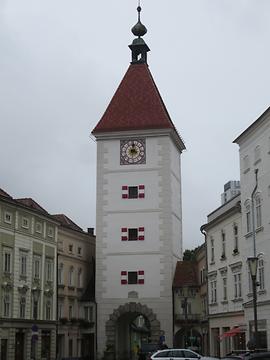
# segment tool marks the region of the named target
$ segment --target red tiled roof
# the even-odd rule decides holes
[[[153,79],[147,64],[132,64],[129,67],[124,77],[110,103],[101,119],[92,132],[94,134],[104,132],[134,130],[157,129],[162,129],[166,128],[171,129],[175,129],[165,106]]]
[[[0,196],[6,197],[7,198],[12,199],[12,197],[2,189],[0,187]]]
[[[47,215],[48,215],[48,212],[43,208],[36,202],[31,198],[22,198],[20,199],[14,199],[18,202],[32,209],[37,210]]]
[[[183,260],[185,261],[178,261],[176,267],[173,284],[173,287],[194,286],[199,286],[198,282],[196,268],[196,263],[191,261]]]
[[[59,221],[62,225],[69,228],[73,230],[79,231],[83,231],[82,228],[81,228],[69,218],[66,215],[62,214],[55,214],[57,215],[52,215],[55,219]]]

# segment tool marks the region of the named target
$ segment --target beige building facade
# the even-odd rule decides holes
[[[92,227],[86,233],[77,225],[65,215],[54,215],[55,219],[60,222],[58,237],[58,331],[58,343],[57,350],[59,359],[70,357],[82,357],[92,359],[95,353],[95,311],[94,278],[95,238]]]
[[[0,307],[0,360],[48,359],[55,358],[56,332],[56,276],[55,265],[57,254],[57,240],[58,222],[33,200],[29,198],[25,199],[14,199],[4,191],[0,189]]]

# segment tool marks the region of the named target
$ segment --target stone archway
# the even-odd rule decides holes
[[[135,314],[133,315],[139,314],[145,316],[149,320],[151,335],[151,339],[152,343],[158,343],[161,332],[160,326],[160,322],[156,319],[156,315],[154,313],[152,309],[148,308],[149,307],[140,303],[130,302],[120,306],[114,310],[106,324],[105,333],[106,331],[106,343],[107,347],[114,347],[116,339],[116,331],[118,319],[122,316],[128,313]]]

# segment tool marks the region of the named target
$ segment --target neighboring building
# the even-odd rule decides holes
[[[241,189],[240,188],[240,181],[228,181],[224,186],[224,191],[221,195],[221,201],[222,205],[224,204],[240,193]]]
[[[134,357],[137,347],[144,342],[156,342],[164,341],[171,347],[173,343],[173,316],[172,285],[176,262],[182,258],[182,226],[180,156],[185,147],[170,118],[147,65],[146,57],[149,50],[142,37],[147,30],[139,21],[132,30],[136,38],[130,46],[132,54],[132,62],[103,117],[92,132],[97,141],[97,202],[96,283],[97,315],[98,326],[97,333],[98,358],[103,357],[104,351],[116,353],[117,359]]]
[[[258,318],[259,342],[258,347],[266,349],[270,347],[270,278],[264,275],[270,273],[270,264],[269,260],[270,254],[270,107],[233,142],[239,144],[242,215],[243,231],[243,244],[244,248],[243,257],[243,262],[246,263],[247,258],[255,256],[259,258],[257,278],[259,284],[257,293],[258,301],[257,307],[258,311]],[[247,332],[248,338],[252,338],[254,330],[253,299],[250,277],[246,276],[244,286],[245,290],[244,295],[244,301],[245,321],[247,325]],[[257,186],[255,189],[256,183],[255,169],[258,169],[257,178]],[[253,226],[252,215],[254,213],[254,228]],[[253,232],[255,236],[255,245],[254,242]]]
[[[190,260],[178,261],[175,272],[173,285],[174,303],[174,346],[180,348],[190,348],[205,355],[208,353],[208,329],[207,306],[206,263],[206,248],[204,244],[195,250],[195,260]]]
[[[0,292],[0,338],[1,360],[21,360],[33,358],[40,359],[50,359],[55,358],[56,332],[56,276],[57,238],[58,222],[33,200],[29,198],[25,199],[14,199],[5,192],[0,189]]]
[[[58,357],[63,358],[84,356],[93,359],[95,346],[95,318],[94,285],[93,280],[94,274],[95,238],[92,228],[85,232],[77,225],[65,215],[54,215],[54,217],[60,224],[58,232],[58,318]]]
[[[240,193],[207,216],[208,223],[201,227],[206,233],[207,252],[208,284],[209,327],[210,334],[210,355],[219,357],[224,356],[233,350],[245,349],[246,345],[245,333],[246,329],[245,325],[243,308],[245,288],[243,283],[246,270],[246,262],[243,258],[242,223],[241,206],[241,196]],[[229,333],[233,328],[233,332]]]

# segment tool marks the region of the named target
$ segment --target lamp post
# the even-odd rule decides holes
[[[254,256],[255,257],[249,257],[247,260],[251,277],[252,282],[253,298],[254,321],[254,334],[255,348],[258,348],[258,329],[257,310],[257,291],[256,287],[257,287],[256,281],[258,262],[258,257]]]

